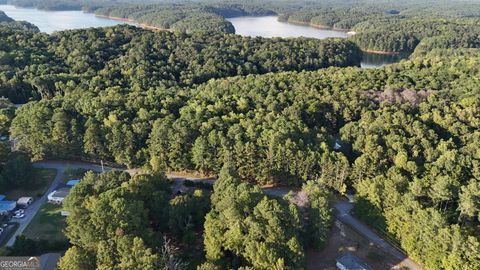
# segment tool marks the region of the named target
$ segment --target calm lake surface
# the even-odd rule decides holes
[[[97,17],[91,13],[85,13],[81,11],[48,11],[26,8],[18,8],[12,5],[0,5],[0,10],[5,12],[10,17],[16,20],[29,22],[35,25],[43,32],[50,33],[63,30],[84,28],[95,27],[112,26],[126,23],[109,19]]]
[[[278,21],[276,16],[246,17],[227,18],[234,26],[237,34],[245,36],[279,37],[308,37],[322,39],[332,37],[346,38],[347,34],[344,32],[329,30],[319,29],[308,26],[292,24]]]
[[[314,28],[307,25],[297,25],[278,21],[276,16],[272,16],[252,17],[247,16],[243,17],[229,18],[228,20],[234,25],[237,34],[245,36],[279,37],[305,37],[322,39],[324,38],[333,37],[346,38],[348,33],[338,31]],[[363,68],[375,68],[400,61],[402,59],[408,57],[405,55],[383,55],[377,54],[365,53],[361,65]]]

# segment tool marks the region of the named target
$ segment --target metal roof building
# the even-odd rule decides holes
[[[343,270],[373,270],[373,269],[359,258],[351,253],[347,252],[342,255],[336,259],[336,265],[338,269]]]
[[[71,187],[77,185],[80,181],[81,180],[75,179],[74,180],[70,180],[66,183],[66,187],[67,186]]]
[[[15,209],[17,205],[16,201],[9,201],[3,200],[1,201],[0,202],[0,214],[4,214],[14,210]]]

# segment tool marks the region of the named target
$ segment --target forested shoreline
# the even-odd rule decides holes
[[[115,3],[110,0],[93,0],[75,1],[67,0],[57,1],[43,0],[34,2],[30,0],[9,0],[8,3],[16,5],[51,10],[84,10],[101,16],[126,19],[149,27],[189,33],[200,31],[228,33],[235,33],[234,27],[226,18],[242,16],[255,16],[278,15],[279,21],[308,25],[315,27],[330,28],[344,31],[353,30],[356,34],[350,38],[364,51],[384,53],[412,53],[419,44],[427,46],[444,47],[478,47],[478,34],[480,26],[479,18],[480,3],[475,1],[428,1],[420,2],[411,0],[400,3],[384,0],[373,3],[366,1],[354,2],[350,0],[318,2],[310,3],[308,9],[304,4],[285,1],[245,1],[241,0],[223,1],[206,0],[194,3],[186,1],[172,2],[152,1],[139,4],[125,2]]]

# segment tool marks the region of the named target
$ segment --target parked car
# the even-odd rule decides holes
[[[20,219],[25,217],[25,214],[17,214],[13,216],[13,218]]]
[[[15,215],[19,214],[23,214],[26,212],[22,209],[19,209],[15,211],[14,212]]]

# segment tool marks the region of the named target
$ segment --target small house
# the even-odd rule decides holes
[[[338,269],[343,270],[373,270],[373,269],[359,258],[351,253],[347,252],[342,255],[336,259],[336,265]]]
[[[32,204],[34,200],[32,197],[22,197],[17,200],[17,205],[22,208],[26,208]]]
[[[70,192],[70,188],[61,188],[52,192],[47,196],[48,200],[49,203],[60,204],[62,203],[65,198]]]

